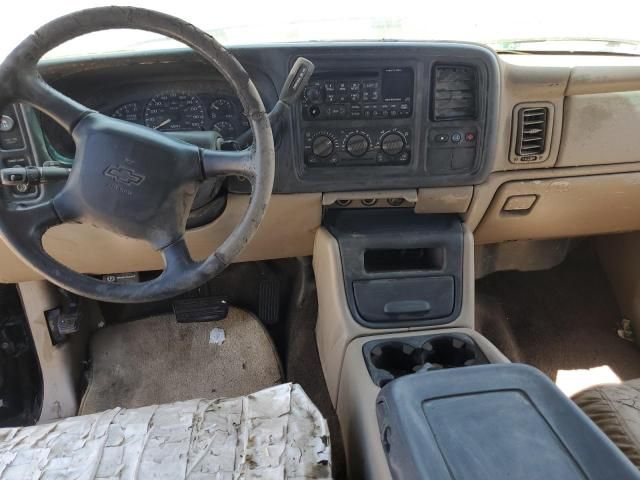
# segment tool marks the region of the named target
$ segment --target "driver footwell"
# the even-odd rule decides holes
[[[95,333],[90,344],[92,363],[89,382],[79,411],[80,415],[93,413],[116,407],[132,408],[198,398],[216,398],[246,395],[281,382],[283,377],[280,363],[273,342],[262,325],[250,312],[230,307],[228,317],[222,321],[178,324],[173,315],[162,315],[109,326]]]

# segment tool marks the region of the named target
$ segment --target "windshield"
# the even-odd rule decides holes
[[[451,40],[485,43],[500,51],[597,52],[639,55],[640,29],[637,25],[637,15],[640,11],[640,2],[610,0],[604,5],[599,2],[593,4],[543,0],[525,4],[500,1],[462,0],[437,4],[429,1],[377,0],[360,1],[330,0],[252,0],[241,2],[229,0],[132,0],[124,2],[111,1],[106,4],[128,4],[157,10],[180,17],[209,32],[225,45],[250,45],[270,43],[316,41],[355,41],[378,40],[395,41]],[[3,12],[3,40],[0,44],[0,59],[33,30],[52,19],[75,10],[105,4],[95,0],[68,0],[64,2],[22,0],[12,3],[10,8]],[[67,43],[51,52],[48,57],[175,48],[179,44],[145,32],[122,30],[88,35]]]

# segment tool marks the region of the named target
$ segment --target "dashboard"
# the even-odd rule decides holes
[[[442,42],[352,42],[268,45],[236,48],[232,51],[250,74],[268,112],[273,108],[291,66],[300,55],[312,60],[317,68],[301,99],[288,111],[275,135],[276,157],[274,193],[262,227],[239,261],[311,255],[316,231],[327,208],[413,208],[417,213],[461,215],[478,245],[516,240],[549,239],[640,230],[640,218],[634,205],[640,204],[640,138],[635,131],[640,121],[640,59],[634,57],[581,55],[499,55],[482,45]],[[99,112],[169,132],[218,132],[229,141],[247,129],[240,104],[222,76],[194,53],[184,50],[122,54],[41,62],[40,72],[55,88]],[[163,266],[156,253],[128,239],[116,238],[85,225],[65,225],[52,229],[46,247],[75,269],[95,273],[151,270]],[[25,105],[8,107],[0,120],[0,161],[4,166],[39,165],[52,160],[72,162],[75,146],[72,139],[52,121]],[[214,249],[241,217],[247,203],[248,182],[232,177],[200,188],[187,235],[196,258],[202,258]],[[61,185],[52,183],[24,189],[4,189],[1,194],[9,202],[36,203],[54,195]],[[0,279],[11,282],[35,276],[1,241],[0,258],[5,266]],[[100,255],[73,255],[80,248]]]
[[[276,103],[278,90],[296,58],[303,55],[315,63],[316,70],[301,99],[291,111],[276,139],[277,157],[274,193],[294,193],[458,185],[471,185],[482,181],[487,175],[497,115],[499,74],[496,56],[488,49],[473,44],[415,44],[352,44],[339,46],[340,55],[333,55],[334,48],[320,45],[290,46],[240,49],[235,53],[253,78],[268,110]],[[58,89],[101,113],[164,131],[216,131],[226,140],[233,140],[249,128],[241,105],[220,74],[187,51],[144,56],[137,55],[91,60],[72,65],[53,62],[42,64],[42,74]],[[41,118],[45,135],[55,151],[67,158],[74,158],[73,140],[47,118]],[[236,181],[229,189],[241,192],[247,188]]]

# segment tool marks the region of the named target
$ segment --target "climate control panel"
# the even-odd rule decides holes
[[[371,165],[404,165],[409,163],[411,158],[411,133],[409,129],[401,128],[384,129],[366,128],[354,129],[347,128],[343,129],[311,129],[304,132],[304,158],[306,166],[348,166]]]

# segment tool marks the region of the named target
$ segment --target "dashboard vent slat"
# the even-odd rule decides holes
[[[545,151],[548,113],[548,109],[544,107],[532,107],[530,108],[522,108],[519,112],[516,154],[521,155],[537,155],[541,154]]]
[[[477,78],[475,68],[467,66],[460,66],[438,65],[434,69],[432,92],[432,108],[433,120],[475,119],[477,114]]]

